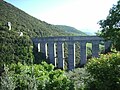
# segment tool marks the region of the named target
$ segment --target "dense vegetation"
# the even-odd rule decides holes
[[[27,63],[25,62],[29,63],[33,62],[34,57],[33,54],[32,47],[32,43],[29,37],[25,35],[24,36],[20,36],[18,32],[14,31],[10,31],[7,29],[0,26],[0,51],[1,49],[0,53],[0,57],[1,61],[0,62],[0,66],[1,66],[5,63],[9,64],[12,63],[16,63],[18,62]]]
[[[25,64],[18,63],[14,64],[6,65],[4,66],[4,70],[5,70],[0,77],[1,81],[0,82],[0,89],[3,90],[57,90],[55,89],[60,90],[119,90],[120,86],[120,53],[113,53],[115,54],[111,54],[101,55],[100,58],[94,58],[89,61],[87,65],[83,68],[79,68],[65,73],[64,71],[57,69],[59,70],[54,70],[54,66],[50,64],[43,62],[42,63],[38,65],[34,64],[29,65]]]
[[[94,79],[88,83],[91,84],[90,88],[94,88],[98,90],[119,90],[120,88],[120,53],[112,53],[114,54],[102,55],[101,54],[100,58],[95,58],[91,59],[89,63],[87,65],[87,70],[89,74],[90,72],[90,77]]]
[[[120,53],[112,53],[114,54],[109,53],[109,54],[99,56],[101,57],[99,58],[93,58],[89,60],[89,61],[84,68],[80,68],[73,70],[75,71],[70,71],[65,74],[69,77],[70,80],[74,81],[75,86],[76,90],[119,90],[120,88]]]
[[[1,79],[0,86],[0,90],[74,90],[74,84],[65,76],[63,71],[61,70],[54,70],[54,66],[50,64],[48,65],[47,63],[43,62],[40,64],[42,65],[38,64],[40,65],[33,64],[35,65],[28,65],[24,64],[24,65],[20,63],[14,64],[8,65],[10,66],[5,66],[5,71],[2,76]]]
[[[116,50],[120,51],[120,0],[118,0],[117,5],[115,5],[110,9],[109,14],[106,19],[107,20],[100,20],[99,23],[101,25],[101,29],[102,29],[100,33],[98,34],[108,40],[111,40],[113,42],[113,46],[117,49]]]

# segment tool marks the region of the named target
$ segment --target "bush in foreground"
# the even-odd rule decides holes
[[[50,64],[49,66],[48,64],[44,62],[43,61],[41,65],[31,65],[31,66],[20,64],[22,63],[14,64],[9,65],[11,66],[6,67],[5,71],[2,75],[1,77],[0,88],[2,90],[74,90],[74,86],[72,82],[65,76],[64,71],[60,70],[53,70],[54,68],[54,66]]]
[[[77,90],[87,90],[86,83],[85,85],[86,80],[89,80],[89,74],[90,73],[86,72],[86,68],[76,68],[78,69],[74,69],[73,71],[66,72],[67,77],[74,82],[75,88]]]
[[[115,53],[117,54],[113,53],[115,54],[101,55],[100,58],[93,58],[89,61],[87,65],[87,70],[89,74],[90,72],[91,78],[91,79],[87,81],[87,85],[89,86],[86,86],[92,89],[92,90],[96,89],[94,90],[119,90],[120,88],[120,53]]]
[[[79,68],[75,69],[72,71],[66,72],[67,77],[74,82],[75,88],[77,90],[119,90],[120,86],[120,53],[113,53],[115,54],[111,54],[101,55],[100,58],[94,58],[90,59],[88,63],[86,64],[84,68]]]

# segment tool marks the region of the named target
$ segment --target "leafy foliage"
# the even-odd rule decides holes
[[[120,86],[120,53],[116,53],[118,54],[111,54],[105,55],[101,55],[100,58],[94,58],[90,60],[90,61],[87,65],[87,70],[90,74],[93,79],[91,82],[89,82],[90,87],[92,88],[96,88],[98,90],[119,90]]]
[[[106,19],[107,20],[101,20],[99,21],[99,25],[101,25],[101,30],[102,28],[101,33],[99,33],[99,35],[107,39],[107,40],[111,40],[112,41],[115,48],[119,51],[120,51],[120,0],[118,0],[117,5],[115,5],[110,9],[109,14]]]
[[[87,89],[86,85],[85,81],[86,83],[86,80],[91,80],[89,78],[89,74],[86,70],[86,68],[76,68],[78,69],[74,69],[73,71],[66,72],[67,77],[74,82],[75,88],[77,90],[86,90]]]
[[[4,90],[6,89],[7,90],[10,88],[13,88],[9,90],[74,90],[74,86],[72,82],[67,78],[62,70],[54,70],[54,66],[50,64],[49,66],[48,64],[44,62],[43,61],[41,65],[24,65],[20,63],[14,64],[10,64],[12,65],[5,67],[7,68],[6,72],[2,75],[1,80],[1,84],[0,88]]]
[[[111,54],[101,55],[100,58],[94,58],[90,59],[86,66],[83,68],[79,68],[75,69],[72,71],[66,72],[67,77],[74,82],[75,88],[77,90],[119,90],[120,86],[120,53],[115,53]]]
[[[34,58],[33,59],[32,48],[32,43],[29,37],[25,35],[23,36],[19,36],[19,34],[15,31],[9,31],[8,29],[2,28],[4,29],[0,29],[0,51],[1,49],[0,53],[1,52],[0,56],[1,60],[0,66],[4,64],[4,63],[9,64],[13,62],[15,63],[20,62],[25,63],[23,62],[32,63]]]

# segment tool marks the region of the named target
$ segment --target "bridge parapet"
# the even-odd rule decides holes
[[[105,49],[105,50],[109,51],[110,49],[110,41],[105,41],[103,38],[95,36],[59,36],[57,37],[47,37],[33,38],[32,40],[35,45],[41,50],[39,50],[42,54],[43,52],[43,56],[46,60],[47,59],[49,58],[49,62],[56,66],[56,58],[58,61],[58,66],[56,67],[63,69],[64,69],[64,62],[65,58],[64,51],[64,43],[67,43],[68,47],[68,69],[71,70],[75,68],[75,45],[76,47],[75,43],[78,42],[80,45],[80,66],[81,66],[85,65],[87,61],[86,48],[86,43],[92,43],[92,57],[99,57],[99,45],[101,41],[104,41]],[[40,44],[39,48],[38,45],[38,44]]]

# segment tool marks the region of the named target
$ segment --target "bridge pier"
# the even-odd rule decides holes
[[[55,43],[53,42],[48,42],[48,57],[50,61],[48,62],[52,63],[56,68],[56,52],[55,48],[56,50]]]
[[[85,41],[81,41],[80,44],[80,67],[81,67],[86,64],[87,60],[86,51],[86,42]]]
[[[98,57],[99,55],[99,41],[92,41],[92,57]]]
[[[48,58],[47,51],[47,44],[45,42],[41,42],[43,43],[40,43],[40,52],[42,53],[42,57],[43,59],[47,59]]]
[[[58,42],[57,45],[57,51],[58,63],[58,68],[63,69],[64,69],[64,43],[62,42]]]

